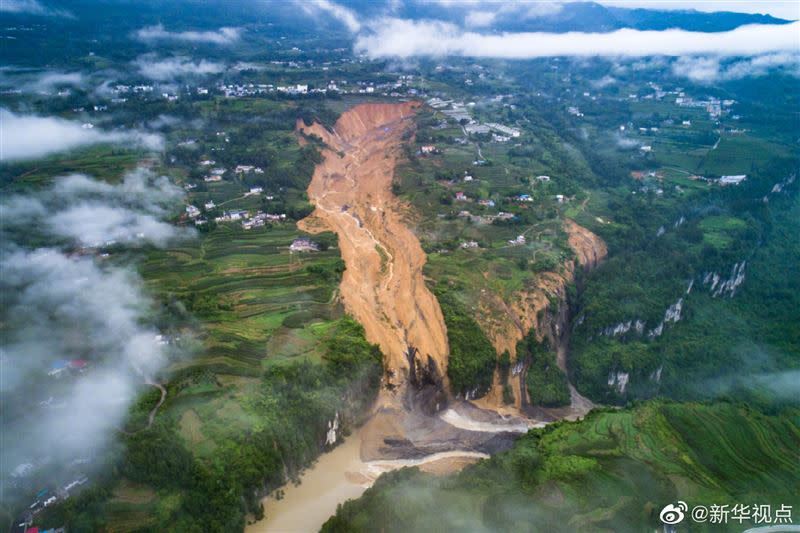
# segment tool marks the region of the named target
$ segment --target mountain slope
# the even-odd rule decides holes
[[[718,504],[799,504],[796,489],[800,480],[797,464],[800,439],[797,412],[771,416],[733,404],[677,404],[656,402],[621,411],[595,411],[581,422],[557,424],[531,432],[517,442],[513,449],[450,477],[436,478],[409,468],[383,477],[358,500],[346,503],[325,525],[322,531],[420,531],[424,530],[511,531],[648,531],[660,525],[658,514],[665,505],[682,499],[692,506]],[[728,528],[739,531],[746,527],[731,521]]]

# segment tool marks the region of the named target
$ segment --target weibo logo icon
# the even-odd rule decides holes
[[[664,507],[660,513],[659,517],[662,522],[666,524],[679,524],[684,518],[688,507],[686,503],[682,501],[678,501],[676,505],[669,504]]]

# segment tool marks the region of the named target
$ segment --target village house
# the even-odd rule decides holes
[[[470,249],[479,248],[479,246],[478,242],[474,241],[467,241],[462,243],[461,242],[460,247],[463,249]]]
[[[260,187],[251,187],[249,191],[250,192],[245,193],[245,196],[257,195],[262,193],[264,188]]]
[[[204,206],[206,210],[214,209],[216,206],[216,205],[213,200],[210,201],[205,203]]]
[[[536,177],[536,180],[543,183],[545,182],[549,182],[551,179],[549,176],[545,175],[541,175]]]
[[[468,198],[463,191],[457,191],[455,195],[455,200],[458,201],[468,201]]]
[[[319,251],[319,245],[307,238],[296,238],[289,247],[291,252],[312,252]]]
[[[495,207],[495,203],[493,200],[489,199],[483,199],[478,201],[479,205],[487,207]]]
[[[515,238],[515,239],[507,241],[510,245],[515,246],[523,245],[526,243],[526,239],[524,235],[520,235]]]
[[[424,145],[420,147],[420,153],[423,154],[433,154],[437,153],[437,149],[435,145]]]
[[[729,185],[737,185],[746,179],[746,175],[724,175],[718,180],[719,184],[724,186]]]
[[[199,209],[196,206],[192,205],[188,205],[185,209],[187,214],[190,218],[194,218],[198,217],[201,213]]]
[[[237,165],[235,168],[235,173],[239,174],[244,173],[248,173],[254,170],[255,167],[250,165]]]

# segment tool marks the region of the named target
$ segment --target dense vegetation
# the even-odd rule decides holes
[[[527,433],[509,450],[454,475],[442,478],[424,474],[415,468],[406,468],[384,476],[359,499],[345,503],[323,528],[324,532],[397,531],[651,531],[661,526],[658,514],[665,505],[682,499],[690,505],[745,504],[797,505],[800,476],[797,466],[800,431],[796,411],[770,416],[740,405],[722,403],[713,405],[652,402],[621,411],[593,411],[583,422],[561,423]],[[727,525],[713,524],[713,531],[740,531],[753,522],[729,520]]]
[[[323,342],[322,362],[304,358],[277,361],[267,366],[260,379],[248,386],[246,396],[211,373],[199,372],[170,384],[171,407],[148,429],[143,429],[125,438],[126,452],[111,468],[128,483],[120,490],[117,479],[109,479],[106,484],[82,495],[47,518],[47,522],[66,524],[73,531],[96,531],[121,522],[138,522],[137,529],[184,532],[203,531],[229,531],[243,528],[246,511],[263,517],[260,497],[265,491],[283,484],[286,470],[294,476],[321,452],[324,446],[327,423],[337,416],[349,427],[375,398],[380,375],[381,361],[379,349],[363,340],[363,328],[347,316],[334,323]],[[236,428],[214,427],[212,419],[199,419],[197,413],[205,413],[204,403],[233,412],[240,420]],[[125,502],[131,486],[148,487],[154,496],[145,502]],[[186,441],[180,434],[187,421],[188,412],[196,434],[210,433],[206,439]],[[112,496],[109,505],[97,504]]]
[[[496,356],[494,348],[473,318],[466,312],[461,304],[447,290],[437,286],[436,292],[446,323],[450,352],[447,371],[450,382],[452,393],[459,395],[468,395],[473,398],[481,396],[487,392],[492,384],[493,373],[496,366]]]
[[[526,387],[529,401],[533,406],[552,407],[570,405],[570,394],[566,376],[557,364],[555,351],[551,347],[549,339],[546,335],[541,341],[537,341],[535,332],[531,331],[528,335],[517,344],[517,357],[528,357],[530,362],[526,375]]]

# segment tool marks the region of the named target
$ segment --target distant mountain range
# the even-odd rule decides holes
[[[496,12],[495,19],[481,31],[538,32],[608,32],[624,28],[643,30],[660,30],[676,28],[692,31],[711,32],[727,31],[746,24],[783,24],[791,22],[768,15],[727,12],[701,12],[693,10],[663,10],[604,6],[595,2],[577,2],[551,5],[555,6],[552,12],[548,13],[542,9],[542,4],[507,3],[514,8],[502,8],[500,4],[486,4],[462,2],[447,4],[422,0],[405,1],[391,16],[410,19],[438,19],[462,25],[469,11],[479,11]],[[385,4],[371,0],[342,0],[341,4],[366,16],[378,16],[387,9]]]
[[[438,2],[427,0],[408,0],[395,4],[389,0],[340,0],[331,3],[351,10],[362,23],[386,17],[416,20],[441,20],[481,32],[609,32],[624,28],[643,30],[660,30],[675,28],[692,31],[723,32],[748,24],[784,24],[793,22],[768,15],[727,12],[701,12],[693,10],[666,10],[613,7],[594,2],[553,3],[517,3],[510,1],[503,3],[477,3],[464,1]],[[173,29],[192,29],[215,28],[224,25],[237,26],[268,23],[275,29],[300,33],[314,33],[321,28],[343,36],[348,33],[342,23],[324,9],[315,8],[310,0],[287,1],[283,0],[202,0],[40,0],[37,5],[44,7],[40,10],[0,13],[0,17],[69,26],[96,25],[119,28],[161,23]],[[478,12],[482,17],[482,24],[473,24],[469,17]],[[59,14],[63,16],[43,16],[43,13]]]

